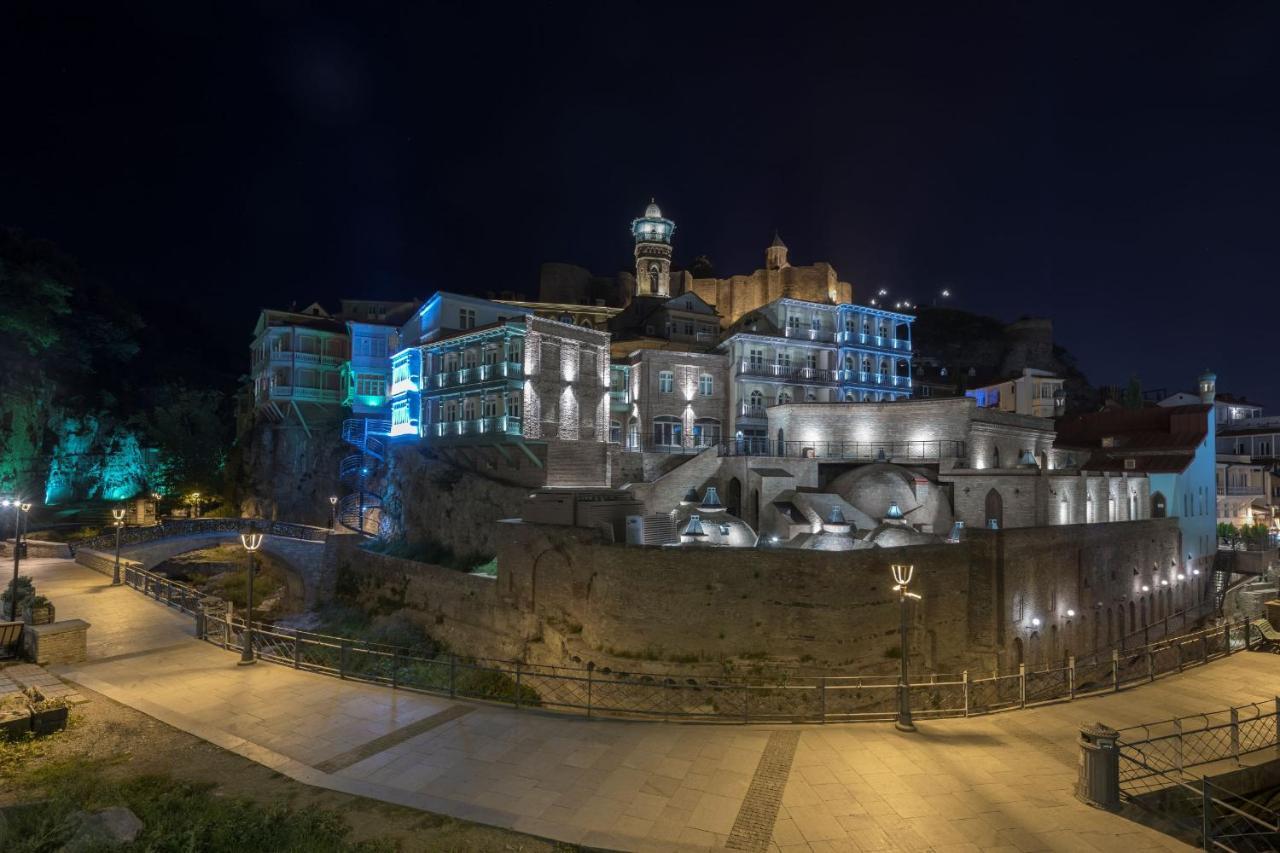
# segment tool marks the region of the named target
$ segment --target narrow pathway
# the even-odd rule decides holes
[[[1270,698],[1280,680],[1280,655],[1240,654],[1119,694],[980,718],[922,722],[916,735],[901,734],[885,723],[782,726],[687,725],[578,718],[469,703],[356,683],[270,664],[236,667],[236,655],[191,639],[190,620],[129,588],[111,588],[109,579],[64,560],[34,560],[28,565],[43,593],[56,601],[59,617],[90,621],[90,662],[62,669],[64,677],[310,784],[575,843],[623,850],[982,851],[1190,849],[1170,838],[1074,800],[1078,726],[1096,720],[1120,726]]]

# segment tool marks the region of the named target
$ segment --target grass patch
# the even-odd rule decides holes
[[[111,762],[72,759],[54,762],[21,774],[15,781],[34,803],[9,812],[7,851],[29,853],[59,850],[76,832],[75,813],[117,806],[129,807],[145,825],[131,849],[162,851],[227,851],[231,853],[252,850],[329,853],[380,853],[397,849],[385,841],[349,842],[350,828],[339,812],[321,808],[293,809],[282,803],[265,806],[240,797],[223,795],[214,784],[183,781],[164,775],[146,775],[121,779],[108,774]]]

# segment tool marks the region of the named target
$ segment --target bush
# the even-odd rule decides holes
[[[17,580],[17,593],[18,611],[20,612],[30,598],[35,596],[34,584],[30,576],[20,576]],[[10,597],[13,586],[11,580],[5,583],[3,593],[0,597],[0,607],[3,611],[3,615],[5,619],[10,611]]]

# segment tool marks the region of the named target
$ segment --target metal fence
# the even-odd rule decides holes
[[[1184,837],[1198,839],[1204,850],[1247,851],[1272,851],[1280,849],[1280,817],[1274,809],[1233,792],[1202,775],[1198,777],[1188,771],[1228,760],[1239,763],[1242,756],[1268,749],[1280,749],[1280,696],[1271,703],[1246,705],[1119,730],[1118,753],[1120,796],[1127,802],[1154,813]]]
[[[640,674],[603,667],[574,668],[468,658],[254,623],[254,646],[259,656],[271,662],[348,679],[444,695],[580,714],[728,722],[827,722],[894,719],[897,711],[898,680],[895,675],[833,676],[786,674],[769,679],[681,674]],[[1206,629],[1146,646],[1079,661],[1069,658],[1068,666],[973,678],[969,673],[924,675],[909,685],[913,714],[922,718],[961,717],[1108,692],[1231,653],[1232,646],[1242,647],[1262,636],[1246,622]],[[124,583],[161,602],[195,617],[199,637],[229,650],[243,650],[245,622],[227,602],[146,570],[133,561],[122,561]]]
[[[121,545],[135,545],[173,537],[213,533],[236,533],[250,531],[289,538],[320,542],[324,542],[330,531],[324,528],[288,522],[238,518],[210,518],[206,519],[167,519],[150,526],[125,527],[121,534]],[[72,551],[81,548],[106,551],[113,550],[116,542],[116,535],[114,531],[74,543]]]

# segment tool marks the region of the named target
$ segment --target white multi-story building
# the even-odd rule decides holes
[[[912,397],[910,328],[915,317],[868,306],[848,304],[828,304],[782,298],[744,316],[727,333],[718,348],[729,358],[730,384],[729,402],[735,441],[746,448],[762,448],[768,438],[766,408],[792,402],[887,402]]]
[[[975,399],[979,407],[1044,418],[1054,418],[1062,415],[1065,407],[1064,380],[1051,372],[1033,368],[1024,368],[1019,375],[967,391],[965,395]]]

